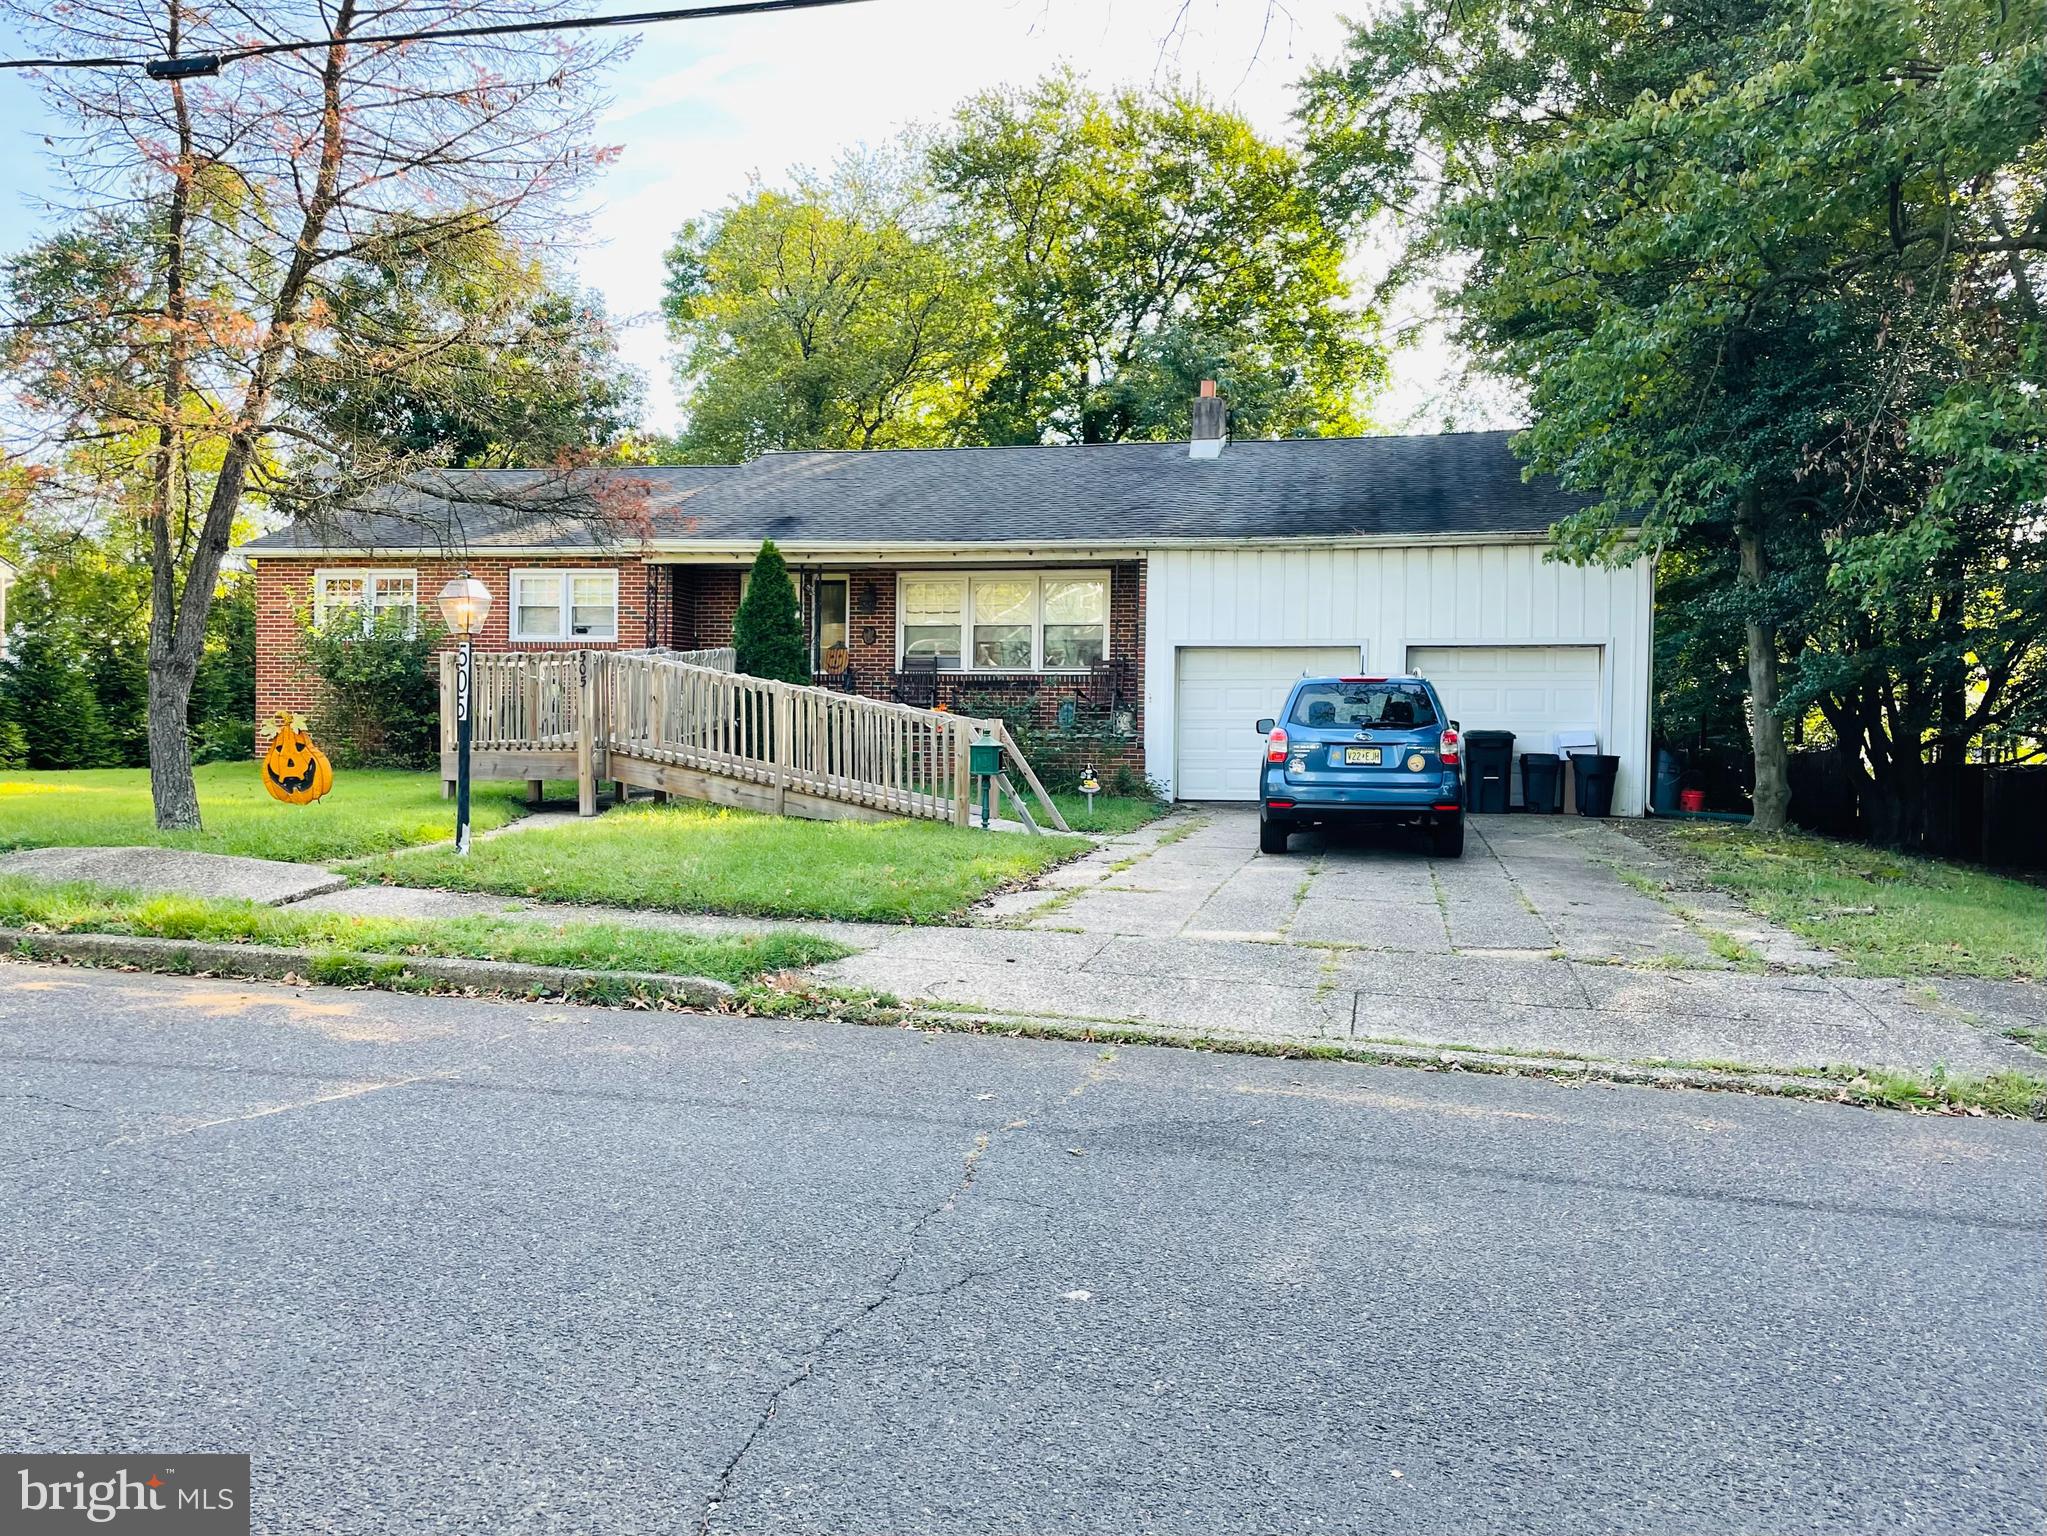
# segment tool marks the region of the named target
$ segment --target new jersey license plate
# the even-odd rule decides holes
[[[1353,747],[1343,747],[1341,761],[1347,766],[1379,766],[1382,762],[1382,749],[1377,747]]]

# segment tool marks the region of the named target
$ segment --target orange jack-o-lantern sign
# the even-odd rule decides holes
[[[264,787],[274,798],[288,803],[303,804],[315,801],[327,794],[332,787],[333,775],[328,759],[310,740],[301,717],[287,712],[278,714],[276,732],[262,759],[261,770]]]

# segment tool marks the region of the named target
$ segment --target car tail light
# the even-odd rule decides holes
[[[1275,726],[1268,735],[1267,759],[1268,763],[1283,763],[1288,756],[1289,738],[1283,727]]]
[[[1446,765],[1454,766],[1460,763],[1461,737],[1457,730],[1446,727],[1441,734],[1439,749],[1440,760]]]

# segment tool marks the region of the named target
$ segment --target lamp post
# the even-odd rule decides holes
[[[472,641],[482,630],[493,602],[487,588],[466,571],[446,584],[437,598],[445,623],[459,641],[456,682],[457,764],[456,829],[456,852],[465,855],[470,851],[470,755],[472,722]]]

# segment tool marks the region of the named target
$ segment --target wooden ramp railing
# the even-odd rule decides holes
[[[1006,768],[1022,777],[1046,823],[1060,831],[1070,830],[1003,724],[736,673],[729,648],[714,653],[637,652],[477,653],[472,657],[472,776],[527,780],[536,802],[544,780],[574,777],[582,814],[595,814],[597,785],[604,780],[738,807],[820,819],[908,817],[970,825],[975,803],[968,748],[983,733],[1004,745]],[[442,778],[451,782],[455,772],[455,657],[445,655],[442,668]],[[1027,828],[1038,832],[1040,820],[1006,772],[992,786]]]

